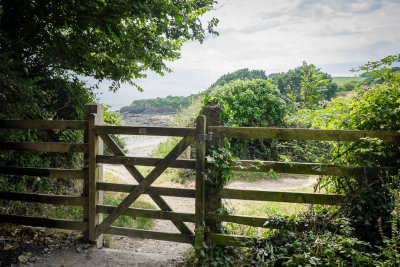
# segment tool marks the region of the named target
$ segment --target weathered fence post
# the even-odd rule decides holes
[[[205,207],[207,212],[215,212],[221,208],[222,204],[221,199],[216,192],[218,191],[213,189],[210,185],[206,183],[205,190]],[[207,130],[208,133],[208,126],[222,126],[221,115],[221,107],[218,105],[210,105],[208,104],[203,108],[203,113],[206,118]],[[221,232],[221,222],[213,220],[206,220],[206,227],[212,232]],[[211,141],[209,141],[206,150],[211,146],[215,148],[222,147],[223,145],[223,138],[217,138],[213,136]]]
[[[84,142],[89,144],[89,153],[84,155],[84,162],[85,166],[88,170],[89,174],[87,179],[85,179],[83,192],[84,196],[88,197],[87,205],[84,209],[84,220],[88,226],[84,238],[90,242],[96,242],[97,246],[101,247],[103,242],[101,234],[96,240],[95,235],[95,228],[102,220],[102,214],[97,214],[95,205],[103,203],[103,192],[97,190],[97,182],[103,180],[103,169],[102,165],[96,163],[96,155],[103,155],[103,142],[99,137],[94,134],[94,125],[103,125],[104,121],[104,108],[102,105],[95,103],[90,103],[85,105],[84,110],[84,119],[88,121],[88,129],[84,135]]]
[[[205,116],[198,116],[196,122],[196,165],[195,204],[195,244],[194,244],[197,255],[201,255],[199,254],[202,249],[204,240],[204,230],[205,206],[204,198],[205,194],[204,187],[205,155],[206,147],[206,142],[199,137],[206,135],[206,120]]]

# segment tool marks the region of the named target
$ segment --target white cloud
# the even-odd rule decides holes
[[[358,66],[363,62],[380,59],[390,54],[399,53],[400,41],[398,35],[400,28],[400,1],[359,0],[355,1],[341,0],[334,1],[300,0],[275,1],[255,0],[248,1],[236,0],[222,0],[220,4],[221,8],[209,13],[204,17],[203,21],[209,20],[213,17],[219,18],[220,22],[217,29],[221,34],[217,37],[208,37],[202,45],[196,42],[188,42],[182,47],[182,58],[167,65],[174,71],[162,77],[150,74],[149,79],[137,82],[145,88],[145,93],[138,94],[135,89],[124,87],[120,92],[124,95],[123,99],[129,99],[129,103],[135,98],[142,98],[171,95],[188,95],[205,89],[221,75],[241,68],[262,69],[268,73],[284,71],[300,65],[305,60],[318,66],[336,66],[330,69],[340,74],[347,73],[348,66]],[[107,96],[103,101],[110,100],[114,97]]]

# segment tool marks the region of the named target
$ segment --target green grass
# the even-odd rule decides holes
[[[112,224],[113,226],[134,228],[137,229],[151,229],[154,225],[154,219],[138,217],[133,218],[133,217],[122,215]],[[103,203],[106,205],[118,206],[121,201],[126,197],[127,193],[105,192],[104,197]],[[131,206],[132,208],[155,209],[157,208],[154,205],[141,199],[137,199]],[[116,183],[124,183],[118,177],[113,174],[108,172],[104,172],[104,178],[103,176],[105,182]],[[104,216],[107,217],[106,213]],[[145,172],[148,170],[146,168]]]
[[[122,215],[111,225],[121,227],[126,227],[138,229],[151,229],[154,225],[154,219],[148,218],[138,217],[134,217]],[[118,193],[109,193],[105,194],[103,203],[106,205],[118,206],[124,198],[125,198],[126,194]],[[154,205],[148,202],[140,200],[136,200],[130,207],[134,208],[151,209],[157,209]],[[106,218],[107,216],[105,213],[104,217]]]
[[[360,83],[366,79],[365,77],[333,77],[332,79],[338,86],[342,86],[349,82],[354,81]]]

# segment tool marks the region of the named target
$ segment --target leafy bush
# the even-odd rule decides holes
[[[316,128],[329,129],[370,130],[400,131],[400,77],[398,73],[392,73],[389,69],[378,70],[384,83],[358,89],[356,95],[349,99],[335,100],[327,104],[326,108],[315,111],[303,110],[298,112],[304,119],[304,123]],[[390,220],[393,207],[388,191],[384,185],[388,180],[385,174],[381,174],[375,177],[366,177],[362,179],[351,179],[344,177],[324,177],[321,184],[336,193],[343,193],[351,196],[348,204],[342,210],[351,218],[358,237],[374,244],[382,244],[380,228],[385,235],[390,234]],[[364,138],[357,142],[331,142],[332,163],[339,165],[391,166],[399,166],[400,150],[398,144],[387,144],[375,138]]]
[[[314,104],[319,101],[324,100],[329,100],[336,95],[337,85],[332,81],[332,77],[328,74],[322,72],[312,64],[308,64],[303,61],[303,65],[287,72],[275,74],[271,79],[278,87],[283,97],[290,106],[289,106],[292,111],[296,110],[299,103],[303,103],[303,106],[310,103]]]
[[[215,104],[219,104],[222,108],[221,118],[225,126],[238,126],[269,127],[279,125],[282,123],[286,110],[286,106],[276,86],[270,80],[236,80],[221,87],[215,88],[206,100],[210,103]],[[235,156],[243,158],[253,156],[248,154],[255,154],[255,157],[262,158],[265,153],[265,149],[270,146],[269,141],[244,139],[242,140],[231,140],[231,148]]]

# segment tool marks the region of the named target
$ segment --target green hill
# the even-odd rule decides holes
[[[333,82],[335,82],[338,86],[342,86],[350,82],[354,82],[361,83],[367,78],[365,77],[332,77]]]

